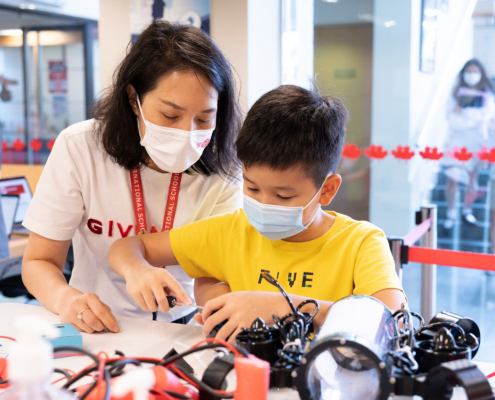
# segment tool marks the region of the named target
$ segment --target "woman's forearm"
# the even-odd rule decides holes
[[[29,292],[49,310],[60,315],[60,306],[68,301],[68,298],[73,295],[78,295],[82,293],[68,285],[65,277],[60,269],[49,261],[41,260],[24,260],[22,268],[22,276],[23,282]]]

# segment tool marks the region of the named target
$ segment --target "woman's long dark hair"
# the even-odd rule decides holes
[[[469,85],[465,82],[464,78],[464,74],[466,70],[469,66],[474,65],[478,67],[480,71],[482,76],[480,81],[475,87],[476,90],[487,92],[493,92],[494,90],[493,86],[490,80],[487,76],[486,72],[483,66],[479,60],[475,59],[469,59],[465,64],[461,70],[458,75],[458,80],[453,92],[453,96],[461,107],[464,107],[473,102],[474,98],[470,96],[463,96],[459,95],[459,89],[462,87],[469,87]]]
[[[197,74],[201,74],[209,79],[219,93],[216,127],[209,144],[205,149],[199,161],[189,169],[207,176],[218,173],[229,177],[236,172],[238,164],[233,146],[241,124],[241,113],[236,97],[234,81],[230,65],[221,52],[207,34],[195,27],[160,21],[151,24],[139,37],[134,45],[129,44],[127,54],[115,72],[112,86],[107,94],[97,103],[93,115],[98,122],[95,126],[95,132],[99,141],[114,162],[128,170],[141,167],[147,163],[149,159],[144,147],[140,145],[140,137],[137,125],[137,118],[132,109],[126,89],[131,84],[140,98],[157,86],[158,81],[164,74],[174,71],[192,71]]]

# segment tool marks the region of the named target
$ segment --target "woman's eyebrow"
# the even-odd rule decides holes
[[[161,102],[174,108],[175,109],[183,111],[186,111],[186,109],[170,101],[162,99],[160,99]],[[214,107],[201,111],[199,112],[201,113],[212,113],[217,111],[218,110]]]

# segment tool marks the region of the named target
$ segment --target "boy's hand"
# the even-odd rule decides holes
[[[208,335],[215,326],[226,320],[229,320],[217,333],[216,338],[224,340],[228,338],[230,343],[235,343],[235,337],[241,332],[241,328],[249,328],[255,319],[259,317],[263,319],[270,327],[273,323],[273,314],[281,317],[290,312],[290,308],[287,302],[280,293],[244,291],[239,291],[222,295],[206,303],[202,315],[195,318],[199,323],[203,322],[203,334]],[[218,311],[211,315],[214,310]]]
[[[171,294],[177,298],[177,301],[186,304],[193,304],[191,300],[182,287],[172,276],[166,269],[143,265],[139,265],[129,270],[125,277],[127,291],[144,311],[157,312],[159,307],[162,312],[168,312],[170,309],[166,295]]]

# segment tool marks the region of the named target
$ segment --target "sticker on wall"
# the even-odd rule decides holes
[[[424,151],[419,151],[420,156],[424,159],[431,160],[438,160],[442,158],[444,154],[444,153],[438,151],[438,148],[434,147],[433,148],[429,147],[426,147]]]
[[[383,159],[387,156],[388,152],[389,151],[384,150],[382,146],[380,145],[371,145],[366,149],[364,150],[365,154],[371,159]]]
[[[362,150],[357,147],[356,144],[345,144],[342,153],[342,157],[347,158],[354,160],[355,160],[361,156],[362,152]]]
[[[391,151],[392,155],[397,159],[404,160],[410,160],[415,154],[415,152],[411,151],[409,146],[402,146],[398,145],[397,148]]]

